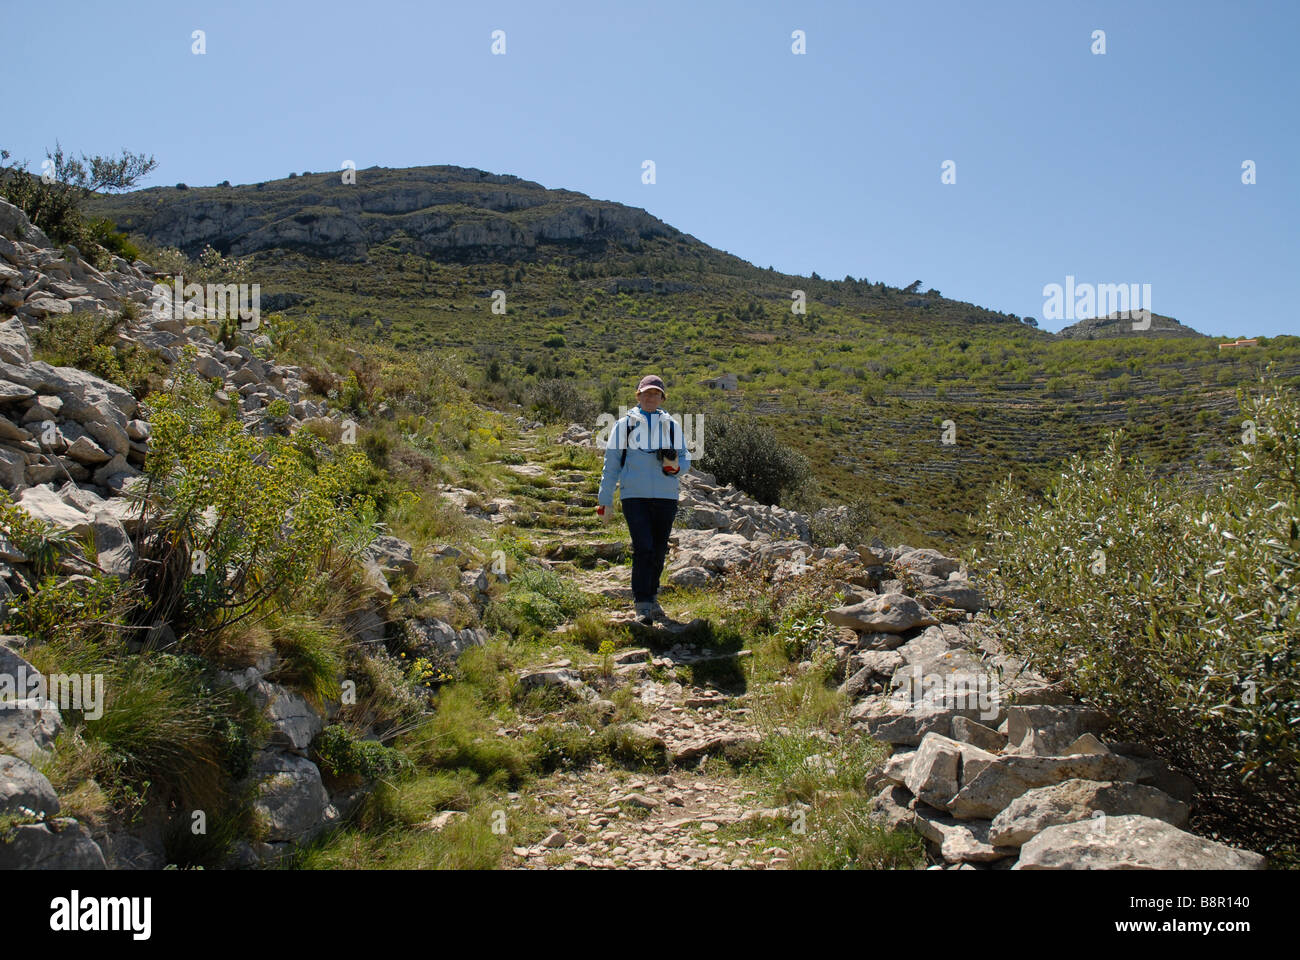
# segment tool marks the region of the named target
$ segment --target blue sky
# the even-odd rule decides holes
[[[5,0],[6,34],[24,39],[9,47],[8,75],[26,90],[0,142],[17,157],[39,162],[56,138],[74,152],[150,152],[160,164],[146,184],[255,182],[304,171],[448,163],[481,168],[636,206],[716,247],[785,272],[911,283],[995,309],[1042,318],[1046,283],[1150,283],[1152,309],[1216,335],[1300,334],[1292,286],[1300,276],[1300,60],[1293,52],[1300,16],[1297,2],[1072,2],[710,2],[597,3],[185,2],[18,4]],[[506,31],[506,55],[491,55],[491,32]],[[190,53],[194,29],[205,30],[207,54]],[[1106,31],[1106,55],[1091,53],[1093,30]],[[1242,184],[1242,161],[1255,161],[1257,184]],[[656,184],[640,182],[645,159],[656,161]],[[790,51],[795,29],[806,32],[806,55]],[[956,163],[956,184],[940,183],[945,160]]]

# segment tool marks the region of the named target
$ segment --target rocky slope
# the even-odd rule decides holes
[[[346,260],[364,260],[370,247],[392,242],[402,251],[453,262],[530,260],[548,246],[599,252],[607,242],[636,249],[646,237],[687,237],[640,209],[595,200],[577,192],[547,189],[531,181],[451,165],[394,170],[377,167],[356,171],[356,184],[343,184],[340,173],[316,174],[259,184],[197,188],[158,187],[96,201],[95,209],[154,242],[197,256],[207,244],[235,257],[275,248]]]
[[[209,338],[205,327],[148,309],[153,280],[149,265],[115,260],[111,271],[99,272],[74,252],[60,251],[14,207],[0,201],[0,278],[4,303],[16,312],[0,325],[0,483],[23,511],[61,536],[93,535],[97,550],[93,563],[73,550],[59,562],[61,584],[93,570],[127,578],[135,568],[143,514],[138,488],[151,428],[135,398],[124,389],[86,371],[33,360],[30,332],[52,317],[75,313],[107,315],[135,305],[139,317],[119,326],[119,343],[147,348],[169,364],[177,363],[184,348],[193,348],[198,373],[223,382],[217,399],[237,402],[244,425],[249,431],[286,433],[311,422],[339,434],[343,417],[306,398],[299,368],[274,365],[259,358],[259,335],[245,332],[231,351]],[[23,696],[0,707],[0,711],[0,813],[28,818],[14,827],[16,842],[0,845],[0,868],[162,867],[165,862],[160,824],[109,824],[93,836],[74,820],[59,817],[60,800],[37,765],[48,759],[64,726],[57,703]],[[232,866],[254,865],[274,858],[337,820],[360,800],[357,792],[330,795],[307,749],[340,706],[336,701],[321,712],[299,693],[268,679],[278,665],[273,653],[243,671],[218,673],[218,680],[245,693],[269,720],[271,735],[252,763],[254,810],[267,824],[266,842],[237,847]],[[350,629],[356,642],[378,644],[388,626],[384,598],[392,598],[384,576],[413,565],[408,544],[382,536],[370,546],[363,560],[375,600],[353,612]],[[38,590],[32,559],[0,535],[0,599]],[[23,655],[28,637],[0,635],[0,676],[32,678],[39,672]],[[428,620],[412,625],[449,648],[483,642],[487,634]],[[466,601],[483,600],[484,558],[455,551],[465,568]],[[170,626],[160,622],[149,635],[166,639]],[[271,417],[266,408],[280,400],[285,412]],[[8,689],[26,690],[16,678]]]

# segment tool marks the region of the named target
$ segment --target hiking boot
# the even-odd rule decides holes
[[[633,604],[637,621],[644,625],[652,625],[654,621],[655,617],[654,613],[657,603],[653,602],[640,601]]]
[[[655,621],[666,621],[670,619],[656,599],[649,602],[648,605],[651,618]]]

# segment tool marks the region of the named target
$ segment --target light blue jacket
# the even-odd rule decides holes
[[[691,462],[682,425],[664,411],[658,410],[648,416],[638,405],[615,424],[611,431],[606,447],[601,481],[597,497],[598,504],[611,507],[616,486],[620,489],[622,498],[647,498],[678,499],[680,476],[690,469]],[[674,475],[665,475],[655,450],[676,446],[680,471]],[[620,469],[620,459],[625,444],[627,449],[625,462]],[[672,423],[670,435],[668,420]]]

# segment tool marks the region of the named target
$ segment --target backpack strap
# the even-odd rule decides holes
[[[630,441],[629,434],[632,414],[630,412],[625,419],[628,425],[625,429],[625,436],[620,455],[620,471],[624,468],[626,460],[627,446]],[[670,442],[675,450],[676,448],[674,424],[670,417],[661,413],[669,423]]]
[[[625,428],[625,433],[624,440],[621,447],[620,460],[620,471],[625,467],[627,448],[630,438],[630,432],[631,412],[624,418]]]

